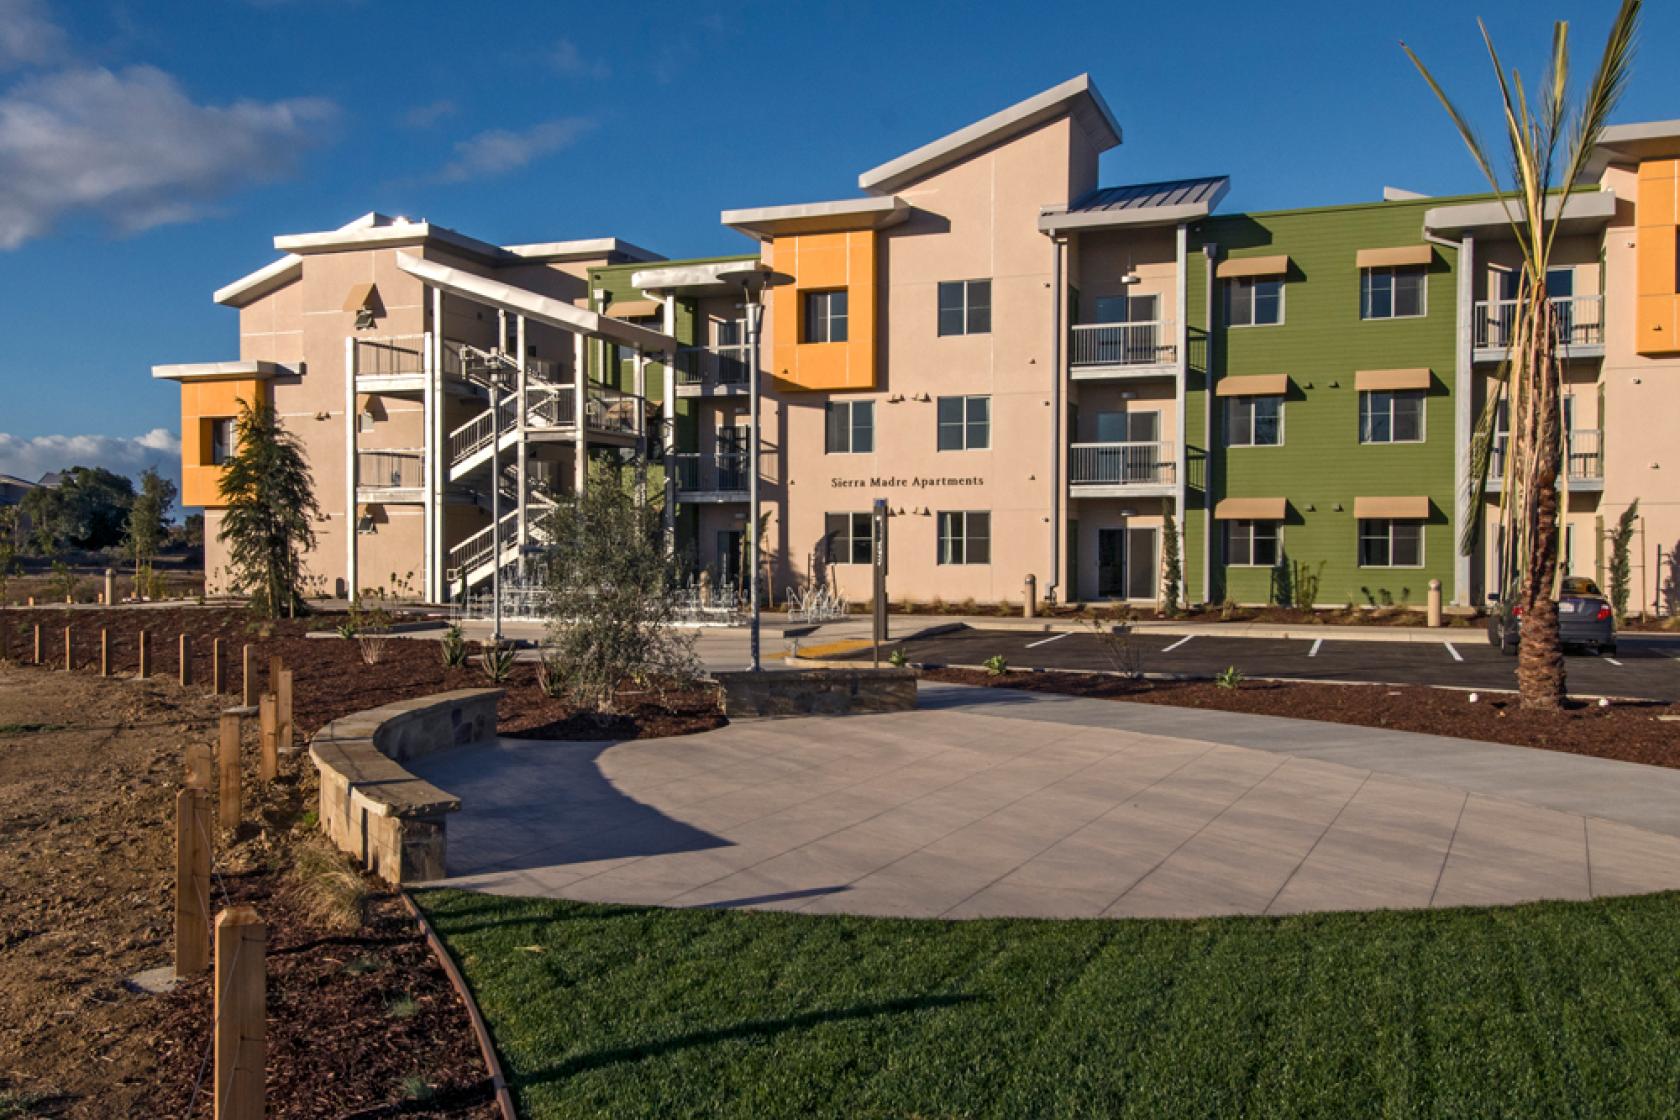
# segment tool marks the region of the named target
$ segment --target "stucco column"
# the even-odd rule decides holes
[[[521,580],[526,574],[526,560],[524,550],[529,541],[528,510],[529,477],[528,470],[528,442],[526,435],[528,400],[527,351],[526,340],[527,322],[523,314],[516,316],[517,406],[517,429],[519,433],[516,458],[517,542],[521,550],[518,563]]]
[[[667,355],[664,365],[661,410],[662,415],[661,436],[664,453],[664,497],[663,520],[667,553],[675,554],[675,484],[674,479],[675,427],[675,376],[676,352]],[[664,333],[675,338],[675,294],[667,294],[664,299],[663,326]]]
[[[585,385],[587,372],[585,357],[585,340],[582,334],[574,332],[574,379],[573,384],[575,432],[576,437],[574,461],[574,493],[580,496],[584,493],[587,480],[587,430],[585,420],[585,408],[586,400]]]
[[[1472,508],[1467,489],[1470,466],[1470,442],[1475,426],[1474,401],[1475,378],[1473,358],[1475,277],[1474,237],[1465,236],[1460,243],[1457,301],[1458,310],[1454,394],[1454,475],[1455,483],[1453,524],[1455,565],[1452,603],[1459,606],[1467,606],[1471,603],[1474,554],[1461,554],[1456,537],[1464,533],[1471,519],[1483,516],[1481,508]]]
[[[356,513],[358,420],[356,409],[355,343],[352,336],[345,336],[345,413],[346,435],[345,491],[346,501],[345,527],[346,535],[346,594],[352,602],[356,597],[358,577],[357,566],[357,517]]]

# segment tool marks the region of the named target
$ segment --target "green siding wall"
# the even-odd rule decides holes
[[[1281,541],[1286,556],[1319,572],[1319,603],[1424,602],[1429,579],[1439,578],[1449,601],[1454,591],[1454,408],[1457,318],[1457,250],[1436,245],[1427,280],[1427,314],[1419,319],[1361,320],[1359,249],[1422,244],[1422,213],[1433,202],[1391,203],[1209,218],[1191,228],[1188,286],[1190,337],[1187,420],[1193,492],[1188,513],[1187,588],[1191,598],[1200,598],[1204,531],[1212,530],[1211,601],[1262,602],[1274,597],[1273,571],[1223,566],[1221,528],[1210,520],[1213,507],[1224,497],[1286,497],[1290,506]],[[1223,326],[1223,283],[1215,280],[1211,370],[1208,359],[1207,261],[1202,248],[1209,241],[1219,246],[1219,259],[1288,254],[1283,324],[1229,328]],[[1419,444],[1371,445],[1359,443],[1357,370],[1429,367],[1434,383],[1426,399],[1425,441]],[[1212,434],[1205,423],[1209,373],[1214,386],[1226,376],[1286,373],[1290,377],[1282,447],[1223,449],[1223,401],[1214,399]],[[1423,568],[1359,568],[1354,500],[1359,497],[1428,495],[1432,511],[1426,526]]]

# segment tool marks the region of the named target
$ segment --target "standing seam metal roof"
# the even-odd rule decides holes
[[[1084,195],[1067,208],[1067,213],[1091,213],[1207,203],[1211,206],[1228,183],[1227,176],[1210,177],[1099,188]]]

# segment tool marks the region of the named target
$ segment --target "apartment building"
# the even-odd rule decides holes
[[[1436,578],[1452,603],[1476,605],[1499,583],[1491,504],[1470,508],[1468,444],[1507,345],[1517,288],[1515,242],[1503,210],[1487,196],[1435,199],[1389,190],[1382,201],[1262,213],[1224,213],[1225,176],[1101,185],[1098,156],[1121,145],[1121,127],[1090,79],[1082,75],[860,174],[858,198],[726,210],[721,221],[756,242],[757,254],[668,262],[614,240],[496,248],[429,225],[373,217],[336,232],[275,239],[286,258],[217,294],[241,312],[241,363],[157,369],[182,384],[188,504],[213,504],[216,427],[239,392],[268,392],[311,450],[329,519],[316,569],[332,586],[373,586],[389,571],[424,571],[424,594],[439,599],[527,563],[540,546],[544,496],[580,484],[589,454],[615,454],[648,465],[650,500],[664,500],[675,544],[689,568],[738,585],[747,525],[748,349],[737,272],[759,258],[786,282],[769,290],[761,348],[761,530],[774,594],[818,581],[857,601],[869,595],[869,508],[881,498],[892,513],[890,590],[894,598],[1019,602],[1027,576],[1056,601],[1158,601],[1169,532],[1176,535],[1189,602],[1268,602],[1310,578],[1321,604],[1420,601]],[[1547,289],[1559,308],[1568,363],[1566,564],[1602,576],[1605,530],[1636,497],[1644,520],[1636,561],[1649,603],[1663,586],[1655,551],[1680,544],[1680,494],[1662,479],[1680,396],[1680,121],[1611,128],[1586,182],[1559,200],[1565,227]],[[1489,526],[1475,555],[1458,555],[1459,527],[1477,518]],[[508,520],[502,557],[487,548],[491,509]],[[485,369],[510,377],[492,421]]]

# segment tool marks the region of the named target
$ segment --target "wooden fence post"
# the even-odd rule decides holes
[[[210,913],[209,909],[210,871],[210,806],[208,790],[190,787],[179,791],[177,798],[175,945],[175,976],[181,978],[197,974],[209,965]]]
[[[182,633],[179,638],[179,682],[182,687],[189,687],[192,682],[191,655],[191,640],[188,634]]]
[[[242,698],[243,707],[252,708],[257,705],[257,687],[255,677],[255,654],[252,646],[248,643],[243,645],[242,656],[243,679]]]
[[[264,1114],[266,1043],[265,1003],[266,963],[266,926],[250,905],[236,905],[220,911],[215,923],[214,1068],[214,1115],[217,1120],[259,1120]]]
[[[223,640],[220,636],[212,640],[212,680],[211,685],[213,693],[220,695],[226,691],[226,667],[223,654]]]
[[[38,623],[34,625],[34,662],[37,666],[43,663],[43,638],[41,625]]]
[[[223,713],[220,718],[218,751],[219,781],[218,820],[220,827],[231,830],[237,829],[241,818],[240,758],[242,718],[236,713]]]
[[[66,671],[71,671],[73,667],[72,658],[72,627],[66,626],[64,632],[64,646],[65,662],[64,666]]]
[[[149,655],[149,642],[147,630],[140,630],[138,636],[138,666],[137,675],[138,679],[146,679],[150,674]]]
[[[100,632],[100,676],[105,677],[110,677],[109,639],[108,630],[103,627]]]
[[[213,773],[212,768],[212,753],[209,745],[202,742],[193,742],[188,744],[185,750],[185,783],[187,787],[204,791],[208,795],[211,789]]]
[[[278,728],[278,748],[281,752],[290,753],[295,749],[293,726],[293,669],[281,669],[276,687]]]
[[[277,696],[272,692],[263,692],[259,698],[260,745],[260,778],[266,782],[273,782],[278,774],[278,735]]]

